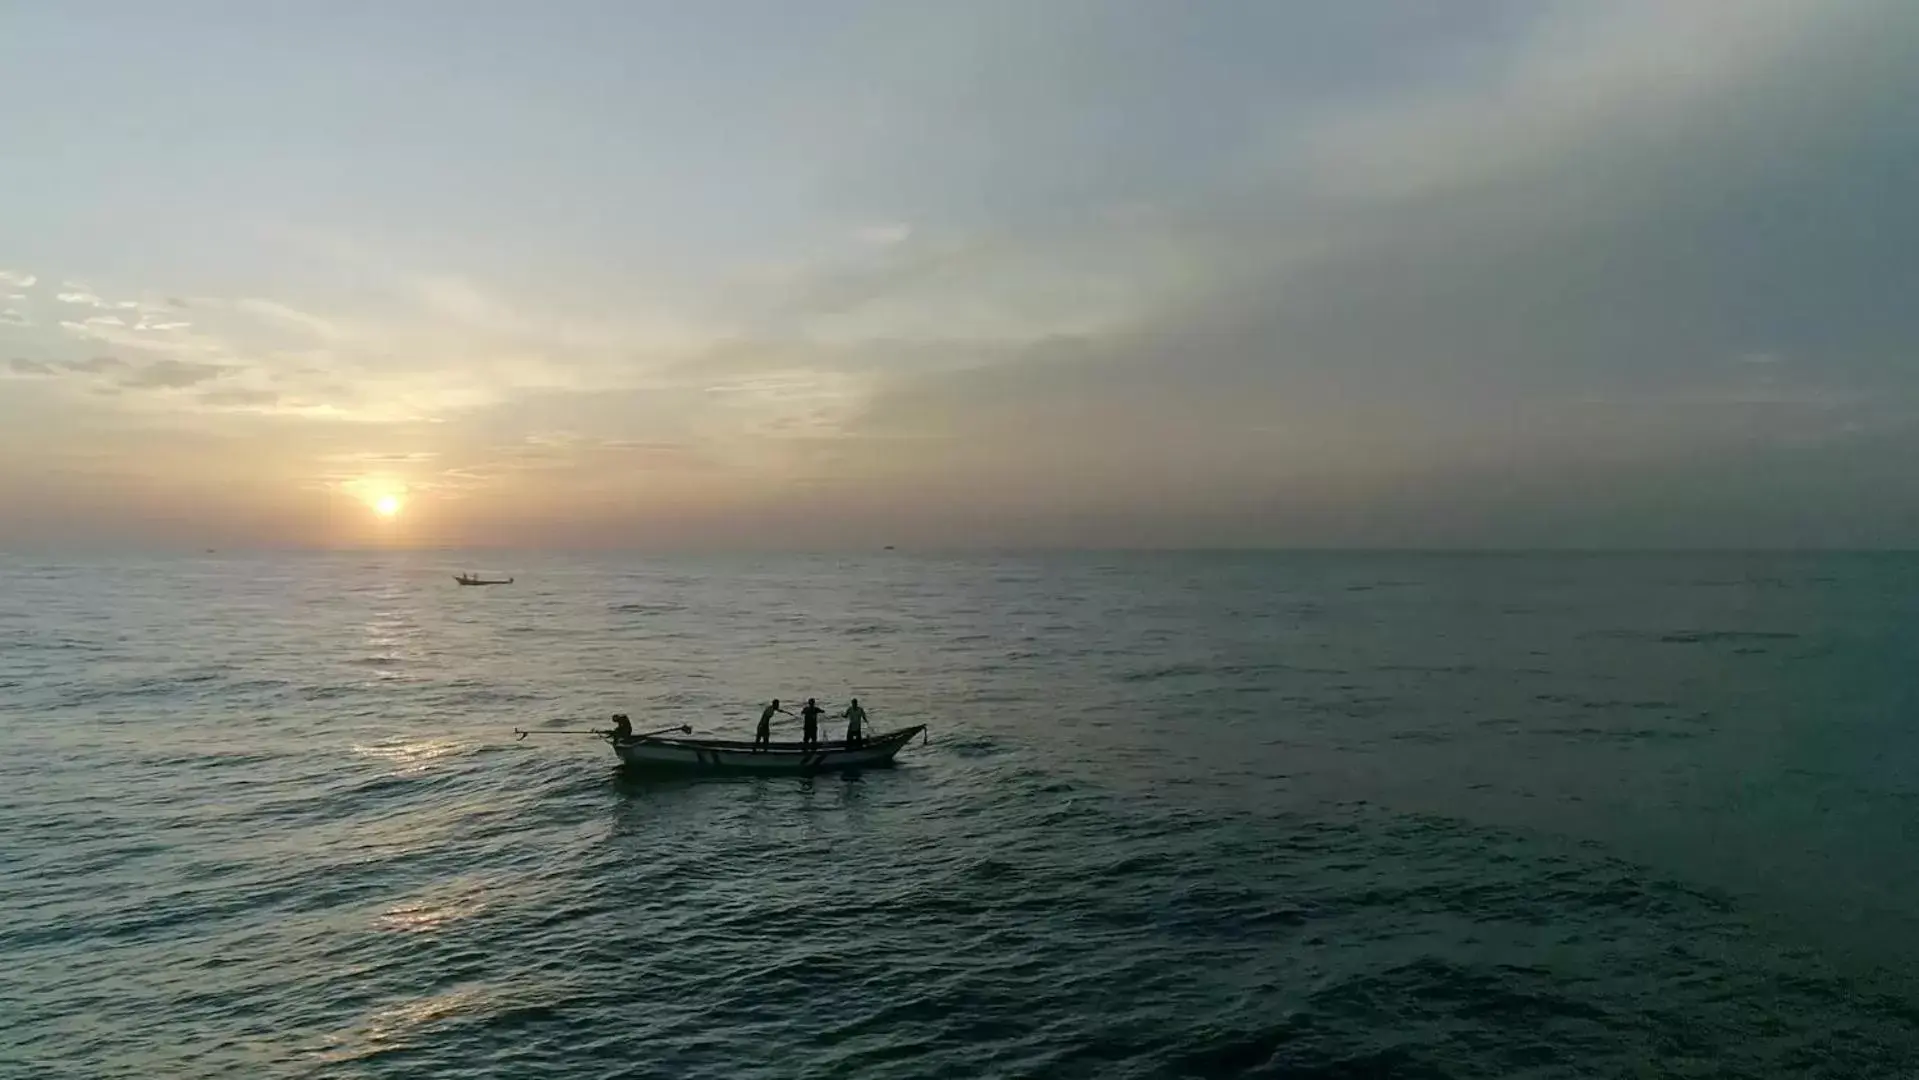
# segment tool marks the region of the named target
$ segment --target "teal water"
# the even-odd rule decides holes
[[[1919,1071],[1919,774],[1919,558],[1900,556],[1067,555],[944,559],[891,554],[846,559],[366,555],[0,561],[0,1075],[41,1077],[1905,1077]],[[512,740],[512,728],[605,717],[743,734],[766,696],[839,702],[856,693],[880,725],[931,724],[895,769],[855,776],[668,783],[623,778],[595,741]],[[516,575],[512,587],[460,590],[449,575],[470,568]]]

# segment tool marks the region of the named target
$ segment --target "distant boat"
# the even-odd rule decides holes
[[[511,577],[503,579],[487,579],[468,574],[455,575],[454,579],[460,586],[483,586],[512,584],[515,580]]]

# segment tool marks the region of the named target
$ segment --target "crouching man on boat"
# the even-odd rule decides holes
[[[860,704],[858,698],[853,698],[849,706],[842,715],[847,721],[845,740],[849,746],[858,746],[863,744],[863,723],[866,717],[865,711]]]
[[[615,743],[631,741],[633,737],[632,726],[629,717],[625,714],[614,714],[612,718],[614,722],[614,726],[610,733],[612,738]]]
[[[783,713],[791,717],[790,712],[781,707],[780,701],[776,697],[764,709],[759,720],[754,741],[754,748],[756,752],[767,746],[770,740],[770,727],[771,719],[775,713]]]

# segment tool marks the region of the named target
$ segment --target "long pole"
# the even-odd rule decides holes
[[[590,735],[603,736],[611,734],[610,729],[561,729],[527,730],[515,728],[516,741],[520,741],[530,735]],[[691,733],[690,725],[682,724],[667,727],[653,731],[634,734],[633,739],[641,739],[671,733]]]
[[[660,729],[655,731],[639,733],[632,737],[636,739],[646,738],[671,733],[691,734],[691,725],[681,724]]]

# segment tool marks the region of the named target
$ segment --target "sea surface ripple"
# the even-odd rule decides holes
[[[1919,559],[1903,556],[1040,555],[985,557],[471,557],[515,585],[458,589],[448,556],[413,553],[0,561],[0,1075],[28,1077],[1909,1077],[1919,1073],[1918,886]],[[866,701],[876,726],[931,725],[896,768],[849,776],[667,782],[625,777],[594,740],[513,737],[513,728],[579,728],[612,713],[738,735],[773,696]]]

